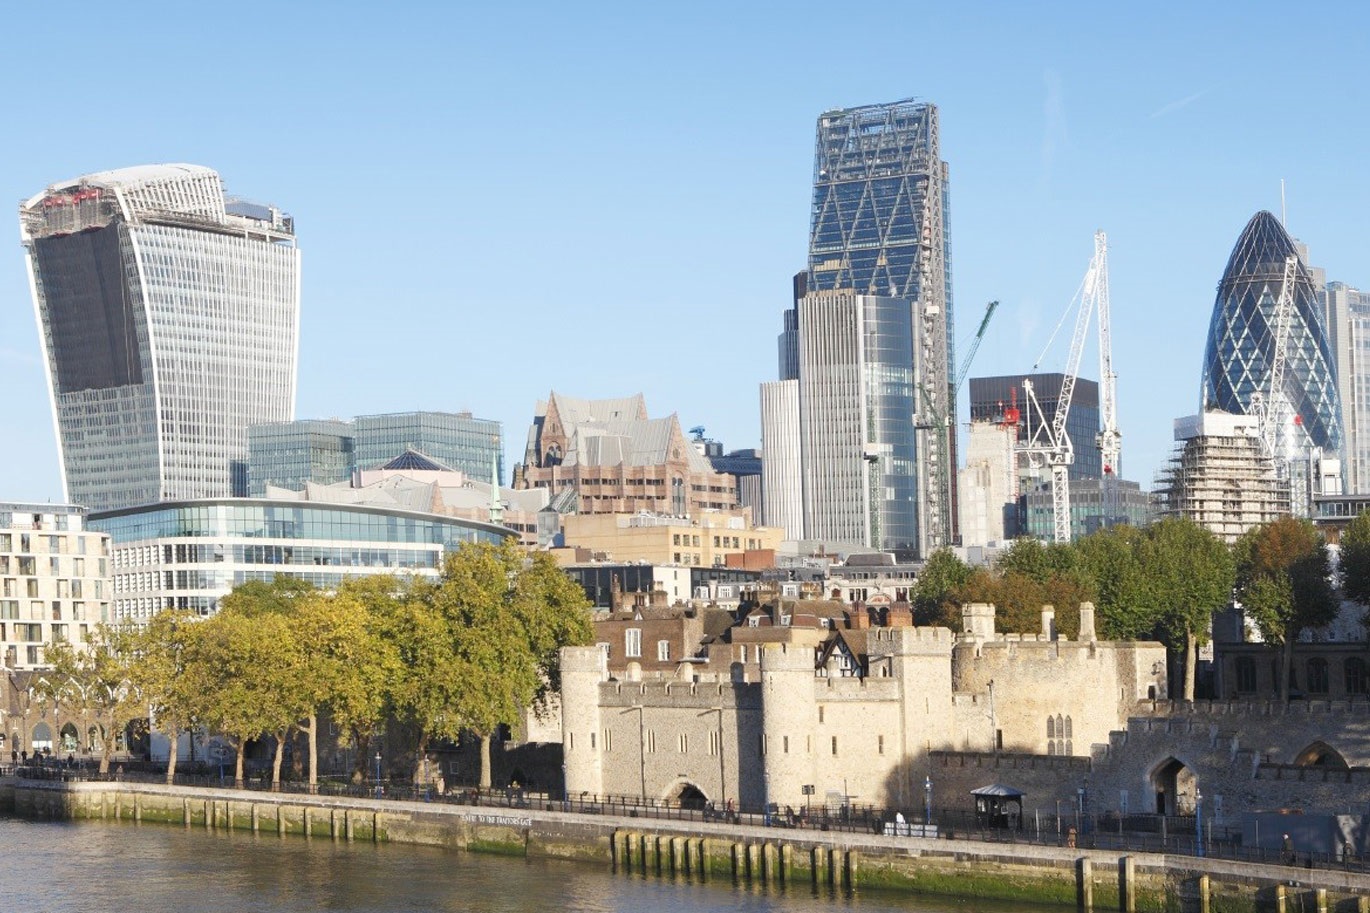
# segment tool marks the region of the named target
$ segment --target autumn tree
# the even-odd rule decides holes
[[[41,696],[50,700],[66,714],[92,719],[103,733],[99,771],[102,775],[108,773],[116,740],[130,723],[146,716],[146,707],[134,682],[133,670],[138,661],[136,631],[133,627],[99,625],[93,630],[83,650],[65,642],[48,645],[46,656],[50,670],[38,678],[36,689]]]
[[[199,624],[199,617],[188,611],[168,610],[155,614],[137,635],[135,648],[139,659],[132,669],[132,679],[147,705],[153,725],[168,737],[170,744],[165,782],[173,784],[177,766],[179,735],[184,732],[191,733],[192,742],[198,722],[196,715],[198,696],[187,691],[191,678],[187,675],[186,654],[191,628]]]
[[[1293,643],[1304,628],[1326,624],[1335,619],[1338,606],[1330,579],[1330,566],[1327,548],[1322,536],[1309,520],[1285,517],[1253,528],[1239,540],[1235,548],[1237,597],[1249,616],[1254,620],[1266,641],[1281,646],[1280,699],[1288,703]]]
[[[1184,654],[1183,699],[1194,700],[1197,648],[1207,641],[1213,613],[1227,607],[1231,602],[1236,570],[1232,552],[1216,535],[1188,519],[1168,518],[1151,525],[1141,543],[1141,563],[1148,586],[1142,597],[1168,645]]]
[[[383,727],[392,699],[391,690],[406,674],[401,662],[396,635],[398,631],[394,619],[408,592],[408,581],[388,575],[377,575],[345,581],[332,598],[337,613],[345,613],[358,622],[361,630],[345,641],[357,650],[343,664],[341,677],[334,682],[327,696],[327,709],[334,723],[351,737],[355,748],[354,781],[359,782],[365,778],[371,738]]]

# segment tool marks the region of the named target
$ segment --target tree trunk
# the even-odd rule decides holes
[[[108,775],[111,763],[115,741],[111,725],[110,730],[106,731],[102,744],[101,760],[99,769],[99,773],[103,776]]]
[[[280,777],[283,760],[285,742],[288,735],[288,730],[280,730],[276,735],[276,745],[273,759],[272,778],[271,785],[273,791],[278,791],[280,786]]]
[[[491,739],[489,735],[483,734],[479,736],[480,742],[480,777],[479,784],[482,789],[491,789]]]
[[[244,788],[244,752],[246,739],[239,738],[235,740],[236,755],[235,768],[235,788],[240,789]]]
[[[166,781],[167,785],[174,785],[174,781],[178,757],[178,746],[180,730],[175,727],[169,727],[168,730],[169,746],[170,744],[166,776]]]
[[[1290,700],[1290,691],[1289,686],[1292,663],[1293,633],[1286,631],[1282,647],[1281,655],[1279,691],[1280,701],[1287,707]]]
[[[427,747],[430,741],[426,732],[420,736],[417,748],[414,770],[414,775],[415,785],[424,781],[424,777],[426,773]]]
[[[308,717],[307,729],[309,762],[308,771],[308,784],[309,792],[314,793],[317,787],[318,763],[318,720],[317,713],[311,713]]]
[[[1195,697],[1195,691],[1197,656],[1196,635],[1192,629],[1187,628],[1184,661],[1183,698],[1185,701],[1193,703]]]
[[[370,734],[364,732],[358,727],[353,727],[353,737],[355,748],[355,755],[352,779],[354,784],[361,784],[366,780],[367,763],[370,741]]]

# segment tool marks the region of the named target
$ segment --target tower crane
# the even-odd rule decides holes
[[[1116,427],[1116,407],[1111,359],[1108,302],[1107,240],[1104,232],[1097,231],[1094,238],[1094,253],[1078,294],[1079,306],[1066,368],[1053,414],[1049,423],[1029,378],[1024,380],[1027,433],[1016,449],[1033,468],[1048,467],[1051,473],[1053,516],[1053,542],[1069,542],[1071,538],[1069,468],[1074,462],[1074,445],[1065,431],[1087,334],[1094,310],[1100,309],[1100,357],[1105,414],[1103,431],[1098,440],[1101,451],[1107,447],[1107,457],[1115,472],[1120,452],[1121,436]]]
[[[933,531],[928,540],[933,549],[952,544],[949,462],[949,436],[955,431],[948,426],[948,416],[937,405],[924,384],[920,382],[918,386],[927,420],[915,423],[915,428],[938,431],[933,437],[938,457],[938,473],[935,496],[929,500],[930,507],[928,521]],[[985,312],[963,361],[954,378],[948,402],[954,404],[991,320],[1000,302],[992,299],[987,305]]]
[[[1276,303],[1273,332],[1274,339],[1267,390],[1252,393],[1249,410],[1257,418],[1258,432],[1267,453],[1274,459],[1278,469],[1287,469],[1289,443],[1286,439],[1288,420],[1286,416],[1289,405],[1284,389],[1284,375],[1287,362],[1287,345],[1292,312],[1297,263],[1296,255],[1286,257],[1279,296]]]
[[[1101,429],[1096,438],[1096,445],[1101,455],[1103,524],[1107,526],[1114,523],[1119,514],[1118,493],[1118,481],[1120,477],[1121,434],[1117,424],[1116,375],[1113,370],[1111,346],[1111,322],[1106,235],[1101,230],[1095,234],[1095,257],[1098,263],[1098,271],[1095,278],[1098,319],[1097,333],[1099,346]]]

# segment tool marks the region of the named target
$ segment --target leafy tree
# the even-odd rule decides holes
[[[1156,613],[1149,598],[1149,578],[1143,566],[1141,554],[1146,535],[1141,529],[1127,525],[1119,525],[1096,532],[1073,543],[1082,567],[1093,583],[1100,633],[1104,638],[1114,640],[1136,639],[1151,636],[1157,625]]]
[[[1356,517],[1343,532],[1340,539],[1339,560],[1342,582],[1342,590],[1345,597],[1365,607],[1370,607],[1370,512],[1363,512]]]
[[[1213,613],[1227,606],[1231,600],[1236,570],[1232,553],[1220,539],[1208,530],[1187,519],[1168,518],[1151,525],[1141,545],[1141,565],[1150,589],[1144,597],[1169,646],[1184,650],[1183,699],[1194,700],[1197,647],[1206,641]]]
[[[1330,564],[1326,545],[1317,529],[1308,520],[1285,517],[1257,527],[1245,534],[1235,546],[1237,596],[1267,641],[1282,646],[1280,699],[1288,703],[1293,642],[1304,628],[1330,623],[1336,616],[1338,605],[1330,579]]]
[[[972,569],[950,550],[944,548],[936,551],[929,557],[917,579],[912,595],[915,622],[925,625],[939,625],[955,629],[959,623],[956,612],[957,604],[957,594],[969,583],[972,576]]]
[[[300,578],[280,573],[269,581],[246,581],[235,586],[232,591],[220,600],[220,612],[230,612],[250,616],[255,616],[269,613],[289,615],[299,599],[315,592],[315,586]]]
[[[179,735],[184,732],[191,733],[193,749],[193,734],[198,723],[195,713],[197,696],[188,692],[186,653],[191,628],[199,623],[199,617],[189,611],[164,611],[154,615],[138,634],[136,645],[138,660],[132,671],[132,678],[148,707],[155,725],[166,734],[171,744],[165,782],[173,784],[178,760],[177,753]]]
[[[37,691],[63,709],[67,714],[91,718],[102,731],[102,748],[99,768],[100,774],[107,774],[118,735],[132,722],[145,716],[145,706],[134,682],[133,671],[138,661],[136,632],[132,627],[99,625],[93,631],[84,649],[76,649],[69,643],[50,644],[45,654],[52,670],[38,679]]]
[[[335,724],[351,735],[355,748],[354,781],[359,782],[365,778],[371,737],[382,729],[392,701],[391,688],[405,676],[396,638],[386,633],[399,629],[394,620],[408,592],[408,582],[387,574],[353,579],[343,583],[333,598],[339,612],[345,612],[360,620],[363,652],[351,657],[328,697],[327,708]]]
[[[273,766],[273,785],[278,785],[284,735],[298,717],[296,699],[300,679],[294,661],[297,651],[288,617],[275,611],[254,617],[243,612],[221,610],[219,614],[189,628],[185,651],[186,689],[195,699],[190,711],[209,728],[228,736],[236,748],[235,785],[242,786],[245,744],[265,733],[278,734],[277,751]]]

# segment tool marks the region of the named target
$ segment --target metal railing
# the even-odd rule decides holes
[[[969,809],[936,808],[927,821],[921,808],[914,812],[860,804],[758,807],[644,798],[626,795],[563,795],[514,787],[493,789],[461,785],[439,793],[433,787],[390,780],[323,778],[315,785],[287,779],[274,787],[256,771],[236,788],[267,792],[439,803],[450,805],[604,815],[662,821],[726,824],[800,830],[873,834],[894,833],[897,813],[920,834],[925,826],[941,840],[959,840],[1103,850],[1124,853],[1163,853],[1200,856],[1264,864],[1370,873],[1370,855],[1244,845],[1240,828],[1217,827],[1205,819],[1201,838],[1195,816],[1181,816],[1057,813],[1056,809],[1034,810],[993,822]],[[103,776],[92,766],[38,765],[0,765],[0,775],[48,781],[120,781],[164,784],[167,777],[146,765],[117,766]],[[203,788],[235,788],[232,774],[202,768],[175,775],[175,785]]]

